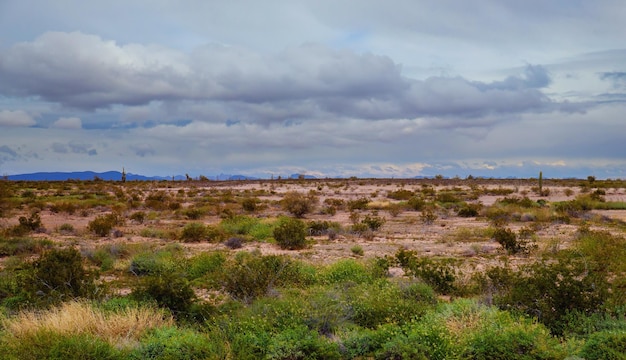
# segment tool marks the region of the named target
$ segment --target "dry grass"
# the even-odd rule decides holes
[[[460,227],[456,229],[451,233],[447,234],[443,239],[444,242],[451,241],[454,243],[462,243],[483,242],[488,241],[492,235],[492,231],[487,227]]]
[[[113,345],[120,346],[138,341],[141,336],[148,330],[153,328],[173,325],[174,321],[171,316],[157,309],[148,307],[130,308],[112,312],[107,312],[97,309],[85,302],[68,302],[56,308],[43,311],[24,311],[15,316],[1,320],[3,329],[17,341],[23,341],[36,336],[41,333],[54,333],[62,335],[90,335],[98,337]]]

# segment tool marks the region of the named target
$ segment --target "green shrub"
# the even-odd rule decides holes
[[[398,200],[408,200],[416,194],[412,191],[404,189],[399,189],[401,190],[392,191],[388,192],[387,197],[391,199]]]
[[[493,232],[493,236],[496,241],[510,254],[515,254],[522,251],[522,248],[520,244],[517,240],[517,236],[511,229],[498,227]]]
[[[222,221],[219,228],[228,234],[237,235],[246,235],[260,241],[266,240],[272,236],[273,229],[273,225],[267,222],[263,222],[257,218],[248,216],[233,216]]]
[[[147,251],[136,254],[132,259],[129,267],[129,271],[136,276],[153,275],[157,275],[166,272],[172,272],[181,271],[186,262],[181,252],[180,254],[178,249],[173,249],[171,250],[160,250],[155,252],[152,250]]]
[[[189,223],[185,225],[181,233],[180,237],[182,241],[187,242],[199,242],[205,240],[207,236],[208,232],[207,228],[203,223],[198,223],[192,222],[194,223]]]
[[[371,271],[363,263],[350,259],[343,259],[337,261],[334,263],[327,266],[321,270],[319,277],[322,283],[329,284],[338,284],[346,282],[361,283],[373,282],[373,277]]]
[[[142,211],[137,211],[130,215],[130,219],[140,224],[143,224],[146,218],[146,213]]]
[[[412,210],[416,211],[420,211],[423,209],[426,204],[426,202],[423,198],[418,196],[414,196],[407,201],[407,206]]]
[[[182,312],[187,312],[196,299],[195,294],[188,280],[179,273],[166,272],[162,272],[156,275],[148,276],[144,277],[138,287],[133,289],[132,296],[141,301],[148,301],[153,300],[161,307],[169,309],[179,318]]]
[[[202,252],[192,257],[188,260],[189,264],[187,268],[187,275],[191,280],[206,276],[213,277],[219,277],[226,262],[226,256],[221,252]]]
[[[416,252],[402,249],[395,254],[399,264],[404,270],[407,275],[418,277],[439,292],[443,294],[448,294],[453,293],[456,289],[455,283],[456,279],[456,271],[449,263],[444,260],[435,260],[424,257],[418,257]]]
[[[115,260],[111,253],[105,248],[101,247],[93,251],[88,252],[85,256],[87,258],[93,263],[97,266],[99,266],[101,271],[108,271],[112,269],[114,264]]]
[[[46,249],[52,248],[54,244],[52,241],[43,239],[23,238],[4,238],[0,237],[0,257],[9,256],[31,254],[40,253]]]
[[[310,281],[301,264],[293,261],[286,257],[272,255],[264,256],[254,253],[239,253],[236,257],[235,261],[227,265],[224,270],[223,286],[225,291],[231,295],[234,299],[249,302],[261,296],[265,295],[273,289],[289,284],[297,286]]]
[[[94,233],[99,236],[103,237],[108,235],[112,231],[113,227],[121,223],[118,215],[114,213],[109,214],[97,216],[96,218],[88,223],[88,230]]]
[[[426,225],[432,225],[438,217],[434,212],[432,209],[426,209],[424,210],[423,210],[420,216],[421,221]]]
[[[313,210],[317,204],[319,200],[313,194],[305,195],[294,191],[285,193],[281,201],[282,206],[284,210],[290,213],[296,217],[300,218]]]
[[[252,197],[247,197],[242,200],[242,207],[245,211],[250,212],[254,212],[258,210],[259,204],[260,202],[258,198]]]
[[[306,226],[304,222],[298,219],[282,218],[276,227],[273,232],[274,238],[279,246],[283,249],[295,250],[306,248]]]
[[[206,214],[206,210],[199,208],[187,208],[182,211],[184,216],[188,219],[192,220],[196,220],[200,219]]]
[[[221,359],[226,358],[227,350],[223,344],[208,337],[204,334],[199,333],[189,329],[182,329],[170,327],[156,329],[143,339],[140,345],[130,354],[129,359],[144,360],[163,360],[186,359]]]
[[[347,206],[350,211],[363,210],[367,209],[367,207],[371,200],[368,198],[363,197],[358,199],[348,201]]]
[[[354,245],[356,246],[352,246],[351,249],[350,249],[353,254],[359,256],[363,256],[364,254],[363,248],[359,245]]]
[[[626,359],[626,331],[619,332],[607,331],[603,331],[592,334],[587,340],[580,351],[579,355],[585,359],[592,360],[622,360]]]
[[[272,337],[268,345],[266,359],[284,360],[291,359],[316,360],[314,359],[325,360],[340,359],[341,355],[338,344],[320,336],[317,332],[311,330],[304,326],[300,326],[292,329],[288,329],[281,332]]]
[[[460,200],[455,192],[447,191],[438,192],[435,198],[436,201],[442,203],[456,203],[461,202],[461,198]]]
[[[524,267],[517,272],[508,272],[508,276],[499,277],[500,281],[494,281],[496,290],[493,302],[502,309],[513,309],[534,317],[544,324],[556,335],[561,335],[567,325],[567,315],[572,312],[577,312],[589,315],[601,311],[609,295],[609,286],[605,275],[589,271],[588,263],[583,259],[560,258],[556,261],[548,262],[541,261]]]
[[[11,227],[7,230],[7,234],[11,236],[18,236],[16,237],[24,236],[34,231],[42,230],[42,224],[40,216],[38,212],[34,210],[29,217],[22,216],[18,218],[19,224]]]
[[[103,295],[103,289],[96,284],[95,280],[97,274],[92,273],[85,268],[83,264],[83,258],[79,252],[73,248],[68,248],[64,249],[54,249],[44,252],[39,259],[35,261],[31,264],[32,270],[29,277],[24,278],[25,284],[22,285],[29,295],[30,299],[37,303],[54,303],[80,297],[95,298]]]
[[[350,309],[349,314],[349,319],[359,326],[367,328],[374,329],[382,325],[391,323],[398,324],[406,323],[416,319],[432,308],[434,303],[433,298],[422,298],[411,290],[407,291],[399,286],[384,279],[380,279],[372,283],[365,283],[354,286],[347,289],[348,304]]]
[[[558,342],[552,338],[548,330],[544,327],[521,317],[517,319],[504,312],[499,312],[492,315],[493,319],[489,322],[483,320],[475,330],[467,335],[468,339],[463,345],[461,358],[466,359],[546,359],[563,358],[564,354],[558,348]]]
[[[449,359],[455,357],[454,347],[452,338],[446,328],[440,324],[434,324],[422,322],[408,324],[408,325],[402,328],[403,332],[398,332],[392,337],[382,344],[381,349],[375,352],[375,359]]]
[[[69,234],[74,233],[75,229],[74,226],[68,223],[63,223],[65,224],[61,224],[58,229],[61,233]]]
[[[482,204],[465,204],[465,205],[461,207],[458,211],[458,216],[463,217],[474,217],[478,216],[482,208]]]
[[[370,230],[375,231],[376,231],[385,223],[385,219],[379,216],[374,216],[366,215],[364,219],[361,222],[367,226]]]
[[[51,332],[43,332],[34,337],[30,338],[25,341],[11,341],[10,339],[5,343],[0,345],[3,349],[3,358],[9,360],[36,360],[40,359],[57,360],[124,360],[123,352],[119,350],[104,340],[93,336],[82,334],[69,335]]]

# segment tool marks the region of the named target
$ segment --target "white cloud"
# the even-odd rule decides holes
[[[0,126],[7,127],[29,127],[35,125],[36,123],[32,116],[25,112],[21,110],[12,111],[10,110],[2,110],[0,113]]]
[[[80,118],[76,117],[61,117],[52,124],[51,127],[61,129],[81,129],[82,127],[82,122]]]

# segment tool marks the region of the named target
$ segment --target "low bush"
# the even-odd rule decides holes
[[[208,229],[204,224],[200,223],[193,222],[185,225],[180,235],[180,239],[185,242],[198,242],[202,241],[206,239],[208,234]]]
[[[242,207],[245,211],[249,212],[253,212],[257,211],[259,207],[260,201],[258,198],[252,197],[247,197],[242,200]]]
[[[238,249],[242,248],[245,242],[244,238],[238,237],[232,237],[227,240],[224,243],[225,246],[231,249]]]
[[[283,249],[295,250],[306,248],[306,226],[304,222],[298,219],[282,218],[279,221],[273,232],[274,238],[279,246]]]
[[[426,202],[422,197],[418,196],[414,196],[407,201],[407,204],[408,208],[414,211],[421,211],[424,207],[426,204]]]
[[[180,317],[182,313],[187,312],[196,299],[195,294],[188,280],[180,273],[166,272],[162,272],[156,275],[148,276],[144,277],[138,286],[134,288],[131,295],[136,299],[142,301],[155,301],[158,306],[169,309],[175,316]]]
[[[557,340],[553,338],[548,330],[543,326],[523,317],[514,316],[509,313],[484,309],[479,311],[475,327],[467,326],[473,330],[463,334],[465,339],[462,344],[460,357],[464,359],[549,359],[564,358],[565,354]]]
[[[249,303],[259,297],[267,294],[274,289],[290,284],[290,285],[299,286],[311,282],[310,276],[306,272],[302,265],[286,257],[271,255],[265,256],[255,253],[238,253],[234,261],[226,265],[224,270],[223,287],[225,291],[231,295],[234,299]]]
[[[368,205],[369,204],[371,200],[368,198],[363,197],[358,199],[348,201],[347,204],[347,208],[351,211],[362,210],[366,210]]]
[[[54,304],[58,302],[81,297],[90,298],[96,298],[104,295],[104,288],[96,283],[97,275],[84,267],[82,254],[73,248],[54,249],[44,252],[39,259],[30,264],[31,268],[27,276],[22,279],[24,281],[23,288],[32,304]]]
[[[302,194],[298,192],[292,191],[284,194],[281,203],[284,210],[290,213],[296,217],[301,218],[305,215],[313,210],[319,201],[317,197],[311,194],[307,195]]]
[[[150,250],[141,252],[133,256],[129,268],[129,272],[137,276],[154,275],[170,272],[177,272],[182,270],[186,262],[182,253],[179,249],[175,248],[171,249],[165,249],[156,251]]]
[[[424,302],[417,293],[412,291],[418,288],[405,290],[385,279],[381,279],[371,283],[364,283],[348,288],[346,295],[350,310],[349,313],[349,319],[359,326],[367,328],[374,329],[382,325],[391,323],[396,324],[401,324],[417,319],[433,306],[432,298],[424,299]]]
[[[6,231],[7,235],[21,237],[19,236],[24,236],[34,231],[40,231],[43,227],[39,213],[37,211],[33,211],[29,217],[24,216],[20,216],[18,220],[19,224],[11,227]]]
[[[96,218],[88,223],[88,230],[94,233],[99,236],[104,237],[110,234],[114,226],[120,225],[121,221],[118,215],[114,213],[109,214],[97,216]]]
[[[379,230],[379,229],[386,221],[385,219],[379,216],[374,216],[366,215],[364,219],[360,221],[362,222],[361,223],[366,225],[370,230],[375,231]]]
[[[314,359],[324,360],[341,359],[341,355],[338,344],[324,337],[321,337],[318,333],[304,326],[300,326],[295,328],[287,329],[271,337],[267,350],[266,359],[282,360],[287,359],[305,359],[316,360]]]
[[[459,209],[457,213],[458,216],[467,218],[470,217],[475,217],[479,215],[482,208],[482,204],[466,204],[459,208]]]
[[[202,252],[188,259],[187,276],[191,280],[203,277],[208,277],[213,279],[220,278],[227,259],[223,252]]]
[[[256,240],[263,241],[269,239],[272,235],[274,224],[266,221],[262,221],[259,219],[254,217],[241,215],[239,216],[235,216],[222,220],[218,228],[225,232],[223,235],[225,237],[229,234],[237,236],[248,236]]]
[[[180,359],[222,359],[227,357],[228,352],[224,345],[218,341],[214,341],[204,334],[188,329],[182,329],[174,327],[161,327],[153,330],[144,338],[139,346],[129,354],[128,359],[137,360],[157,360]]]
[[[131,214],[130,217],[131,220],[135,221],[140,224],[143,224],[146,218],[146,213],[142,211],[138,211]]]
[[[619,332],[611,331],[601,331],[593,334],[589,336],[578,355],[585,359],[593,360],[594,359],[626,359],[626,331]]]
[[[396,200],[408,200],[416,194],[412,191],[404,189],[399,189],[401,190],[391,191],[386,194],[388,198]]]
[[[312,236],[318,236],[327,235],[332,232],[337,232],[341,231],[341,227],[340,223],[327,221],[309,221],[306,225],[308,234]]]
[[[4,238],[0,237],[0,257],[18,255],[35,254],[43,252],[44,250],[52,248],[55,245],[52,241],[44,239],[22,238]]]
[[[69,335],[61,333],[41,333],[37,338],[29,339],[23,343],[13,341],[7,344],[2,344],[3,350],[3,358],[7,360],[45,359],[52,360],[95,360],[99,359],[112,360],[120,360],[124,359],[124,353],[111,344],[97,337],[82,334],[76,335]]]
[[[453,293],[456,289],[455,283],[456,279],[456,271],[451,265],[444,260],[435,260],[423,257],[418,257],[416,252],[402,249],[396,253],[396,258],[399,264],[404,270],[407,275],[419,278],[439,292],[443,294],[448,294]]]
[[[365,283],[372,282],[374,278],[369,268],[364,264],[351,259],[343,259],[327,266],[320,271],[319,278],[322,283],[327,284],[338,284],[346,282],[359,283]]]
[[[603,274],[589,271],[588,263],[583,259],[560,258],[556,261],[546,262],[542,261],[522,267],[519,271],[497,272],[491,271],[488,275],[492,283],[491,288],[495,290],[493,297],[495,304],[503,309],[516,310],[536,318],[550,329],[555,335],[562,335],[567,325],[568,314],[574,312],[589,315],[602,311],[610,294],[608,281]]]

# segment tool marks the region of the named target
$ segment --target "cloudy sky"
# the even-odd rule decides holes
[[[431,0],[269,0],[265,1],[161,0],[0,0],[0,173],[8,175],[41,171],[122,170],[136,174],[168,176],[187,173],[193,176],[226,173],[266,177],[302,173],[319,176],[410,177],[422,175],[518,177],[571,177],[626,178],[626,3],[622,0]]]

